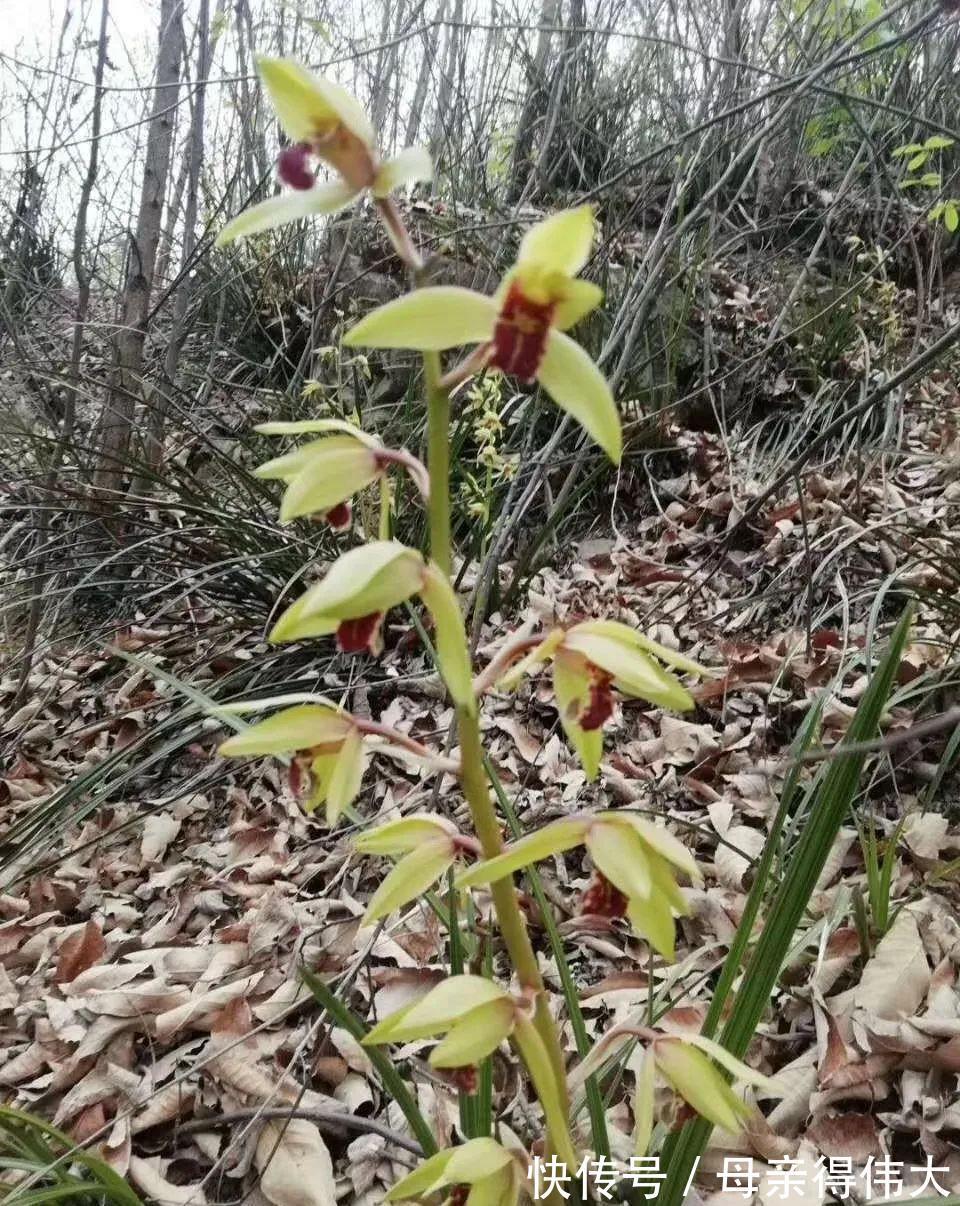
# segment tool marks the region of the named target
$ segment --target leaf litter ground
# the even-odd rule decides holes
[[[368,1022],[406,1004],[447,975],[448,946],[438,913],[424,901],[374,931],[358,924],[384,866],[350,853],[351,824],[332,833],[302,812],[277,761],[225,765],[213,752],[223,729],[170,687],[170,674],[214,695],[264,650],[254,635],[226,631],[219,617],[195,609],[161,626],[145,616],[103,648],[51,652],[35,668],[28,702],[6,718],[13,742],[4,780],[5,878],[0,903],[0,1010],[5,1101],[41,1114],[103,1156],[147,1198],[183,1204],[240,1200],[286,1206],[377,1203],[415,1156],[416,1143],[355,1039],[326,1018],[296,976],[302,964],[320,974]],[[907,734],[921,708],[949,706],[956,617],[948,568],[960,488],[960,414],[948,382],[932,379],[910,399],[896,456],[864,447],[839,453],[773,502],[745,534],[733,526],[764,480],[751,442],[674,429],[671,465],[620,531],[596,536],[534,578],[519,615],[491,617],[478,656],[489,660],[510,630],[598,615],[622,620],[722,672],[697,688],[698,712],[681,718],[624,702],[610,731],[600,784],[588,784],[560,734],[546,678],[487,700],[483,720],[491,758],[526,831],[580,807],[630,806],[667,820],[695,851],[706,875],[680,928],[677,963],[664,965],[618,921],[582,912],[591,867],[578,850],[540,867],[593,1040],[613,1025],[652,1017],[673,1032],[700,1027],[715,974],[739,919],[790,760],[789,746],[813,700],[825,695],[822,744],[839,743],[865,686],[871,650],[910,592],[920,591],[918,618],[884,721],[885,735]],[[714,1134],[695,1192],[708,1202],[752,1196],[717,1187],[725,1157],[753,1158],[759,1199],[769,1200],[777,1160],[850,1157],[855,1172],[884,1157],[902,1162],[901,1182],[858,1197],[914,1196],[929,1158],[945,1191],[960,1192],[960,927],[957,910],[960,827],[949,731],[910,741],[871,761],[857,812],[836,843],[749,1061],[781,1082],[785,1097],[761,1101],[756,1121],[740,1136]],[[401,616],[374,684],[360,689],[358,664],[330,659],[284,688],[325,691],[439,749],[452,715]],[[452,779],[437,783],[382,757],[367,775],[360,824],[436,807],[466,822]],[[427,1066],[425,1042],[399,1051],[420,1108],[442,1143],[457,1135],[457,1089]],[[894,850],[887,931],[856,927],[854,901],[869,894],[862,844],[854,820]],[[537,1133],[538,1114],[514,1062],[501,1052],[493,1058],[494,1116],[523,1140]],[[631,1156],[634,1052],[609,1086],[608,1125],[614,1159]],[[560,1000],[560,980],[532,897],[524,897],[548,982]],[[473,935],[487,933],[488,903],[480,893]]]

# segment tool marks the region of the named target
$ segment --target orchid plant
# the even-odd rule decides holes
[[[694,705],[678,674],[706,674],[698,664],[621,623],[594,619],[507,643],[484,671],[474,676],[460,604],[452,582],[449,468],[450,390],[474,374],[498,372],[541,387],[617,465],[623,448],[618,410],[601,370],[568,332],[603,300],[600,288],[579,276],[591,258],[597,220],[586,204],[554,215],[525,232],[514,264],[492,297],[453,287],[418,287],[423,263],[390,192],[400,185],[431,177],[429,155],[411,147],[392,160],[381,160],[369,121],[352,95],[293,61],[262,58],[257,68],[289,144],[279,154],[277,173],[285,191],[236,216],[219,235],[220,244],[341,208],[367,191],[412,279],[413,291],[363,317],[342,339],[349,346],[414,349],[422,353],[428,432],[427,466],[406,450],[391,450],[353,424],[332,420],[265,424],[266,435],[317,437],[263,464],[258,475],[283,483],[282,522],[308,515],[324,518],[336,531],[349,529],[351,497],[379,484],[382,515],[390,516],[389,472],[406,471],[429,509],[429,556],[389,538],[389,523],[381,524],[380,539],[353,546],[278,617],[269,638],[274,642],[333,638],[342,653],[379,653],[383,620],[389,609],[419,596],[432,618],[437,666],[455,707],[459,753],[452,760],[433,753],[403,734],[354,716],[328,701],[299,702],[251,726],[220,746],[225,756],[276,756],[291,760],[291,775],[311,811],[323,803],[329,827],[354,810],[371,748],[417,757],[432,771],[457,775],[475,831],[462,834],[446,815],[417,813],[362,832],[354,843],[358,853],[395,860],[370,902],[362,925],[385,920],[453,873],[456,893],[488,889],[513,982],[459,974],[373,1027],[364,1041],[374,1047],[440,1036],[429,1063],[453,1073],[463,1093],[476,1086],[476,1066],[506,1042],[516,1048],[543,1111],[545,1151],[575,1166],[581,1144],[571,1120],[571,1088],[552,1004],[513,884],[515,871],[582,844],[595,868],[583,907],[609,917],[625,917],[654,955],[674,957],[675,919],[688,909],[677,875],[696,881],[700,875],[690,849],[666,829],[623,810],[581,814],[556,822],[505,847],[483,760],[480,725],[482,696],[494,689],[506,690],[550,662],[559,719],[590,780],[601,770],[604,724],[613,716],[616,691],[680,712]],[[653,1085],[657,1074],[691,1110],[719,1125],[734,1128],[748,1111],[720,1069],[749,1081],[749,1072],[723,1051],[647,1029],[636,1032],[649,1049],[636,1099],[638,1144],[645,1152],[653,1122]],[[526,1157],[511,1143],[475,1138],[437,1153],[393,1187],[386,1199],[514,1204],[527,1192]],[[473,349],[444,372],[439,353],[471,345]],[[318,182],[318,165],[331,169],[333,180]]]

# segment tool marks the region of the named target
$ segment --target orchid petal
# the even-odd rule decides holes
[[[437,661],[440,672],[454,701],[472,714],[477,707],[472,682],[472,672],[463,617],[457,597],[447,576],[432,562],[423,577],[420,593],[434,621]]]
[[[472,1185],[464,1206],[515,1206],[519,1199],[519,1188],[515,1171],[510,1166],[504,1166],[494,1173],[483,1177]]]
[[[339,759],[339,751],[318,753],[311,761],[309,769],[312,788],[309,796],[302,804],[305,812],[312,814],[323,804],[327,801],[330,784]]]
[[[626,811],[604,813],[599,815],[608,818],[616,818],[617,823],[630,825],[647,845],[660,856],[682,870],[693,880],[699,880],[703,878],[692,853],[680,840],[662,825],[653,823]]]
[[[647,853],[639,836],[630,829],[610,821],[596,819],[591,825],[586,837],[586,845],[597,868],[616,888],[630,899],[636,897],[644,900],[650,895],[652,883]]]
[[[694,701],[682,684],[644,653],[608,636],[583,631],[580,625],[567,632],[564,648],[581,653],[589,661],[615,678],[617,686],[629,694],[643,698],[659,706],[678,711],[689,710],[694,707]]]
[[[429,151],[424,147],[411,146],[403,149],[394,157],[382,164],[378,171],[372,190],[374,196],[382,197],[406,184],[411,184],[421,181],[430,181],[433,177],[433,163]]]
[[[560,212],[533,226],[522,238],[516,263],[522,268],[529,263],[548,271],[554,271],[573,278],[581,271],[591,254],[596,227],[592,206],[588,204]]]
[[[701,1049],[729,1072],[736,1081],[760,1088],[772,1096],[785,1096],[785,1088],[777,1080],[756,1071],[737,1058],[717,1042],[700,1034],[685,1035],[685,1041]]]
[[[675,924],[668,900],[655,891],[646,898],[629,897],[627,907],[627,917],[636,934],[647,941],[660,956],[669,962],[673,962],[675,957]]]
[[[636,1091],[634,1105],[635,1128],[634,1133],[634,1152],[641,1157],[646,1154],[653,1131],[655,1099],[655,1063],[652,1052],[649,1050],[644,1053],[636,1080]]]
[[[257,56],[256,65],[280,124],[293,142],[309,142],[329,134],[340,122],[369,147],[375,143],[373,128],[362,108],[354,97],[338,84],[318,76],[294,60]]]
[[[552,657],[557,648],[563,643],[566,634],[563,629],[556,628],[552,631],[532,650],[507,670],[496,685],[498,689],[506,691],[514,689],[524,677]]]
[[[496,882],[525,867],[531,866],[542,859],[572,848],[582,842],[588,828],[588,821],[571,819],[555,822],[507,846],[501,854],[476,864],[456,877],[455,886],[460,889]]]
[[[437,1068],[453,1068],[476,1064],[491,1054],[512,1031],[517,1007],[512,1000],[504,998],[482,1004],[465,1015],[449,1030],[445,1038],[431,1053],[429,1060],[431,1066]]]
[[[334,433],[348,435],[374,449],[379,450],[384,446],[377,437],[368,433],[353,423],[345,420],[331,418],[327,419],[292,421],[271,421],[256,425],[253,429],[263,435],[293,435],[327,433]]]
[[[361,733],[353,727],[342,745],[327,788],[326,800],[327,806],[327,823],[332,827],[345,809],[353,802],[359,791],[366,763],[365,752]]]
[[[478,1006],[491,1001],[508,997],[504,990],[493,982],[480,976],[463,974],[449,977],[427,993],[417,1002],[400,1010],[383,1020],[368,1033],[362,1041],[364,1046],[429,1037],[447,1030],[463,1016]]]
[[[557,304],[553,317],[553,325],[561,331],[567,330],[599,306],[603,299],[603,290],[592,282],[575,279],[564,284],[561,298]]]
[[[262,464],[254,470],[254,476],[262,480],[281,480],[288,483],[294,480],[310,462],[312,458],[326,451],[331,452],[358,448],[358,442],[348,435],[333,435],[328,438],[317,440],[293,449]]]
[[[750,1113],[749,1109],[736,1095],[721,1074],[704,1053],[680,1038],[665,1038],[655,1040],[654,1049],[657,1068],[680,1096],[701,1116],[728,1131],[735,1133],[741,1130],[741,1119]]]
[[[511,1163],[513,1156],[492,1138],[476,1138],[454,1150],[452,1158],[446,1170],[451,1184],[474,1184],[481,1179],[491,1176]]]
[[[597,776],[603,751],[603,740],[602,729],[584,730],[575,718],[581,713],[589,697],[590,689],[590,679],[584,671],[570,665],[570,659],[558,657],[554,660],[552,677],[554,692],[561,724],[571,744],[575,749],[588,780],[593,781]]]
[[[599,635],[651,654],[672,667],[702,677],[712,675],[712,671],[672,649],[648,638],[643,634],[618,621],[604,620],[591,620],[575,625],[575,631]]]
[[[217,236],[216,245],[223,246],[235,240],[259,233],[319,214],[331,214],[344,208],[356,198],[359,191],[340,181],[317,185],[310,189],[281,193],[243,211],[225,225]]]
[[[439,879],[455,860],[455,853],[451,840],[447,835],[424,843],[403,857],[381,883],[371,899],[361,924],[366,926],[396,911],[404,905],[418,898]]]
[[[396,1183],[386,1195],[385,1202],[393,1202],[425,1197],[450,1183],[446,1175],[446,1170],[457,1149],[445,1149],[436,1153],[416,1169]]]
[[[343,338],[344,345],[439,351],[462,345],[487,341],[492,337],[498,312],[492,298],[458,286],[435,286],[421,289],[381,306],[356,324]]]
[[[546,351],[537,374],[540,384],[558,406],[572,416],[607,454],[615,464],[619,464],[622,447],[620,419],[609,386],[596,364],[580,346],[560,331],[553,330],[548,333]]]
[[[329,635],[336,632],[340,622],[337,618],[325,615],[309,615],[310,591],[285,609],[269,633],[268,640],[272,643],[295,641]]]
[[[352,718],[331,708],[320,705],[305,704],[286,709],[229,738],[220,745],[218,752],[224,756],[282,755],[317,746],[342,742],[354,729]]]
[[[354,842],[354,849],[366,854],[390,855],[405,853],[441,836],[451,837],[457,834],[456,828],[444,818],[423,815],[407,817],[383,824],[358,836]]]
[[[382,474],[375,454],[363,444],[351,440],[352,447],[337,447],[321,450],[314,445],[309,458],[304,460],[297,475],[290,481],[282,499],[279,519],[284,524],[302,516],[327,511],[338,504],[345,501],[377,479]],[[327,444],[331,441],[318,441],[317,444]]]

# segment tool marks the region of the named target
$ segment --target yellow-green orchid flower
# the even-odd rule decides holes
[[[374,893],[361,924],[366,926],[394,912],[406,904],[418,898],[440,879],[459,857],[468,852],[476,855],[480,849],[477,840],[460,833],[452,823],[443,818],[430,815],[414,815],[384,824],[359,836],[353,845],[361,853],[394,856],[402,856]]]
[[[330,704],[303,704],[288,708],[252,726],[222,743],[218,752],[227,757],[252,756],[294,756],[291,766],[291,786],[297,796],[305,796],[304,808],[310,813],[325,802],[327,823],[332,826],[358,795],[366,763],[366,755],[361,728],[354,717]]]
[[[339,419],[295,422],[272,422],[259,425],[255,430],[268,435],[322,434],[320,438],[273,459],[258,467],[254,475],[262,479],[284,481],[286,488],[281,505],[280,519],[283,524],[305,515],[318,514],[336,530],[344,530],[350,526],[352,496],[385,475],[391,464],[406,468],[425,500],[429,497],[429,478],[424,465],[406,451],[387,449],[375,438],[354,425]]]
[[[493,298],[456,286],[425,287],[378,308],[352,328],[343,339],[346,345],[438,351],[474,343],[481,345],[463,369],[495,368],[529,382],[537,380],[559,407],[569,413],[617,464],[621,455],[621,429],[617,409],[607,382],[589,355],[564,332],[601,303],[602,291],[595,285],[576,278],[590,256],[596,223],[589,205],[559,213],[532,228],[522,239],[516,265],[508,272]]]
[[[335,634],[341,652],[377,652],[382,647],[380,633],[385,611],[419,593],[434,620],[438,668],[456,704],[473,709],[475,702],[465,631],[459,604],[449,580],[434,563],[427,564],[420,553],[395,541],[374,541],[346,552],[332,566],[325,577],[285,611],[272,629],[269,640],[279,642]]]
[[[442,1150],[424,1162],[420,1167],[397,1183],[386,1196],[386,1202],[420,1200],[447,1189],[469,1188],[468,1194],[447,1195],[442,1199],[445,1206],[455,1201],[464,1206],[515,1206],[527,1178],[526,1163],[518,1154],[507,1150],[491,1138],[475,1138],[456,1148]]]
[[[713,1040],[699,1034],[667,1034],[647,1027],[627,1024],[617,1026],[606,1033],[569,1075],[572,1091],[582,1086],[588,1077],[626,1046],[640,1039],[648,1043],[637,1072],[634,1110],[635,1122],[634,1138],[637,1154],[644,1155],[648,1147],[654,1125],[656,1084],[659,1078],[694,1111],[712,1123],[733,1134],[740,1131],[743,1121],[753,1109],[739,1096],[721,1070],[725,1070],[737,1082],[759,1087],[772,1096],[783,1096],[783,1089],[776,1080],[753,1070]]]
[[[674,914],[685,915],[690,910],[676,882],[674,867],[696,882],[702,878],[691,852],[664,827],[650,823],[631,813],[607,811],[592,816],[574,817],[554,823],[507,846],[499,856],[479,863],[457,876],[455,883],[458,889],[495,882],[537,861],[583,844],[590,853],[597,875],[584,900],[585,911],[613,917],[626,915],[635,931],[666,959],[674,958],[675,934]]]
[[[218,234],[217,245],[318,214],[329,214],[344,208],[368,188],[375,197],[383,197],[402,184],[432,178],[430,155],[421,148],[406,148],[390,161],[381,162],[376,150],[374,131],[357,100],[338,84],[317,76],[295,60],[259,56],[255,63],[279,122],[292,144],[280,153],[277,175],[293,191],[271,198],[239,214]],[[312,160],[324,161],[340,178],[332,183],[317,183]]]
[[[546,661],[553,661],[553,684],[561,723],[582,764],[589,781],[598,775],[603,749],[602,725],[614,714],[614,689],[671,710],[686,711],[695,706],[687,689],[655,659],[683,671],[701,675],[709,673],[693,661],[649,639],[623,623],[599,620],[579,623],[567,629],[554,629],[498,682],[506,690],[516,685],[524,675]]]
[[[552,1145],[561,1159],[575,1166],[576,1158],[570,1139],[562,1093],[557,1083],[552,1061],[533,1022],[534,1000],[529,993],[517,999],[489,980],[478,976],[465,974],[451,977],[438,985],[417,1002],[398,1011],[375,1026],[362,1041],[366,1045],[407,1041],[445,1035],[429,1056],[430,1065],[438,1069],[469,1070],[491,1053],[508,1037],[512,1038],[525,1062],[543,1109]]]

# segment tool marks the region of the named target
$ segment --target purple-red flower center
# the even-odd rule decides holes
[[[528,382],[534,381],[543,358],[556,303],[539,304],[528,299],[515,281],[510,285],[495,326],[492,344],[492,354],[488,362],[492,366]]]
[[[478,1091],[478,1069],[476,1065],[465,1065],[450,1069],[450,1078],[455,1087],[467,1094],[472,1095]]]
[[[333,530],[338,532],[348,530],[351,524],[352,516],[352,508],[349,501],[344,501],[331,508],[323,514],[323,518]]]
[[[338,649],[345,653],[356,653],[367,652],[377,655],[382,649],[381,628],[383,617],[383,612],[376,612],[365,616],[342,621],[337,629],[336,640]]]
[[[315,183],[315,173],[310,166],[311,148],[303,142],[283,148],[278,158],[277,169],[281,181],[290,187],[301,191],[311,189]]]
[[[612,689],[613,676],[598,668],[591,666],[591,680],[589,697],[585,707],[578,718],[578,723],[585,732],[599,729],[613,716],[615,701]]]
[[[599,916],[613,919],[625,916],[628,904],[627,897],[621,892],[601,873],[595,870],[591,881],[581,898],[581,914]]]

